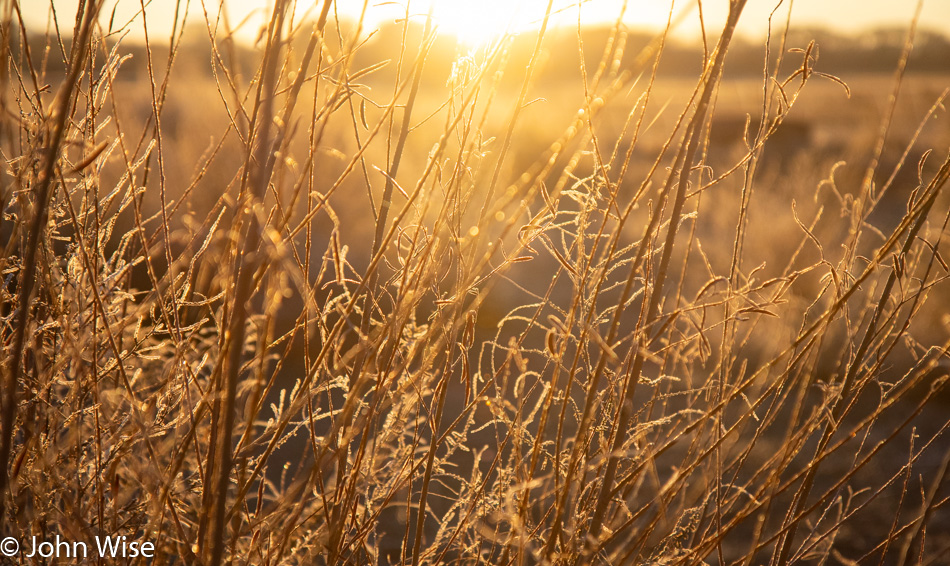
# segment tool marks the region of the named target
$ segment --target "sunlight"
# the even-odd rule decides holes
[[[539,25],[544,17],[548,2],[544,0],[484,0],[477,2],[466,0],[431,0],[435,2],[433,9],[433,17],[440,32],[454,35],[461,43],[471,47],[475,47],[488,44],[508,34],[516,34]],[[563,1],[554,3],[554,9],[563,8]]]
[[[548,8],[549,0],[483,0],[476,2],[469,0],[413,0],[411,12],[421,15],[428,11],[430,2],[434,2],[433,15],[436,25],[441,32],[453,35],[464,45],[475,47],[488,44],[508,34],[516,34],[540,27]],[[623,6],[622,0],[554,0],[551,4],[550,26],[576,26],[579,15],[583,25],[614,23]],[[655,2],[647,5],[637,5],[635,9],[628,5],[624,21],[640,25],[661,26],[666,21],[669,10],[669,2]]]
[[[440,32],[453,35],[462,43],[470,47],[474,47],[487,44],[508,33],[518,31],[513,29],[516,15],[523,2],[505,2],[501,0],[484,0],[480,2],[473,2],[462,0],[435,0],[436,4],[433,10],[435,24]],[[506,9],[505,3],[513,6],[514,10]]]
[[[484,0],[477,2],[462,0],[431,0],[435,2],[433,9],[433,16],[439,32],[453,35],[463,44],[469,47],[475,47],[488,44],[509,33],[517,33],[529,25],[531,20],[543,18],[545,6],[531,6],[534,2],[511,0]],[[537,9],[537,13],[526,16],[525,12],[534,12],[535,10],[525,10],[526,6]]]

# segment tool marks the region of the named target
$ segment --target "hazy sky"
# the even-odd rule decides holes
[[[477,41],[508,26],[516,32],[526,28],[542,16],[547,2],[542,0],[435,0],[434,14],[446,31],[465,36],[471,41]],[[907,26],[913,15],[917,2],[910,0],[794,0],[792,21],[800,25],[818,25],[850,33],[877,26]],[[78,0],[19,0],[30,29],[42,31],[47,24],[52,3],[64,28],[71,29]],[[230,22],[235,25],[249,15],[241,35],[252,38],[273,0],[225,0]],[[671,0],[629,0],[625,19],[631,24],[658,26],[665,22]],[[150,33],[164,37],[171,28],[176,0],[145,0]],[[776,7],[778,0],[749,0],[742,17],[742,31],[755,34],[764,30],[769,13]],[[925,0],[921,18],[921,27],[950,32],[950,0]],[[132,19],[140,10],[140,0],[107,0],[99,22],[106,26],[115,8],[114,26],[118,27]],[[622,0],[587,0],[581,8],[583,21],[614,20],[619,12]],[[405,12],[404,1],[370,0],[369,16],[372,23],[394,18]],[[702,6],[707,27],[714,28],[724,21],[729,0],[702,0]],[[686,9],[691,13],[683,22],[679,31],[680,35],[694,35],[698,27],[698,0],[675,0],[675,12]],[[190,0],[189,22],[204,22],[203,5],[214,18],[221,0]],[[564,9],[558,17],[562,23],[577,23],[577,0],[555,0],[555,5]],[[338,0],[337,7],[341,14],[357,15],[363,3],[358,0]],[[428,10],[430,0],[412,0],[410,12],[421,19]],[[316,12],[316,2],[307,3],[298,1],[298,17],[307,11]],[[142,26],[141,19],[130,24],[130,35],[142,37]],[[784,0],[778,10],[783,22],[790,0]]]

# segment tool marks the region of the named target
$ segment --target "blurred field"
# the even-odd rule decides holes
[[[766,147],[762,176],[770,177],[762,198],[779,207],[793,232],[796,226],[787,214],[792,198],[801,206],[813,206],[819,185],[838,161],[843,162],[835,172],[843,193],[855,192],[872,156],[894,84],[893,72],[867,72],[859,58],[839,77],[847,86],[817,77],[802,92],[786,122]],[[242,160],[219,86],[208,72],[211,54],[200,29],[193,29],[179,54],[162,109],[166,185],[174,187],[200,186],[184,203],[200,218],[208,213],[229,184],[233,185]],[[536,72],[543,82],[513,129],[512,158],[502,173],[509,182],[530,166],[571,127],[585,104],[577,70],[550,62],[550,51],[569,53],[575,42],[570,32],[561,31],[542,54],[542,64]],[[718,91],[709,149],[709,173],[718,176],[734,167],[747,151],[744,136],[754,136],[762,106],[762,79],[753,75],[725,78]],[[425,155],[438,138],[442,128],[454,53],[469,65],[477,65],[477,57],[465,60],[465,49],[448,39],[441,39],[430,58],[416,112],[421,118],[408,139],[410,158],[402,166],[408,180],[420,175]],[[893,172],[926,113],[950,83],[950,68],[944,74],[929,69],[903,77],[899,98],[875,180],[882,185]],[[657,156],[695,84],[696,78],[675,76],[660,77],[651,87],[652,99],[632,160],[637,180]],[[128,131],[139,133],[152,121],[152,92],[138,45],[131,46],[135,56],[124,62],[115,84],[119,115]],[[885,233],[903,213],[908,192],[916,186],[917,164],[926,149],[944,147],[950,142],[950,132],[939,123],[939,113],[924,125],[898,173],[893,199],[879,205],[876,217]],[[618,140],[632,109],[646,90],[648,77],[641,76],[610,97],[593,122],[606,150],[627,149],[626,140]],[[334,179],[357,148],[351,116],[332,116],[323,133],[323,143],[314,160],[324,179]],[[479,133],[487,142],[486,150],[498,145],[518,93],[517,69],[528,54],[516,50],[512,74],[493,97]],[[368,199],[341,198],[334,208],[349,229],[339,234],[364,263],[369,250],[360,244],[374,228],[367,215]],[[391,63],[368,75],[356,87],[368,124],[382,114],[373,104],[381,104],[392,88]],[[374,55],[397,37],[373,37],[365,60],[371,67]],[[730,194],[742,179],[734,174],[713,192]],[[145,195],[146,210],[158,210],[157,190]],[[577,166],[589,174],[594,164],[590,155],[582,155]],[[295,156],[306,152],[306,138],[297,135]],[[357,193],[367,193],[354,178],[343,181]],[[379,162],[374,145],[367,150],[369,163]],[[306,113],[296,116],[298,129],[305,126]],[[254,57],[241,47],[239,60]],[[933,159],[926,171],[932,174],[937,165]],[[727,227],[733,219],[718,214]],[[173,189],[169,198],[179,199]],[[683,50],[694,55],[695,47]],[[753,119],[746,133],[747,118]]]
[[[944,564],[950,548],[948,468],[950,301],[946,247],[950,125],[943,100],[950,85],[950,40],[922,31],[904,69],[907,31],[869,33],[864,43],[820,30],[776,31],[767,45],[740,38],[718,59],[712,31],[707,45],[664,42],[661,33],[607,28],[526,33],[472,50],[399,22],[363,32],[329,18],[297,27],[272,25],[253,47],[189,26],[178,45],[104,41],[90,23],[76,43],[6,27],[2,131],[2,319],[5,453],[0,526],[3,536],[125,534],[155,541],[159,564],[496,564]]]

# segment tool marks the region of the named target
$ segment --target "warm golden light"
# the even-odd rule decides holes
[[[418,10],[429,10],[429,1],[434,2],[432,6],[433,19],[440,33],[447,33],[457,37],[460,42],[471,47],[484,45],[510,34],[515,34],[540,26],[549,8],[549,2],[545,0],[483,0],[476,2],[468,0],[417,0],[412,4]],[[550,8],[556,20],[562,21],[569,11],[576,21],[577,1],[555,0]]]
[[[461,43],[471,47],[488,44],[508,34],[516,34],[538,28],[549,14],[549,26],[576,26],[579,20],[583,25],[613,23],[621,13],[624,3],[620,0],[510,0],[413,0],[410,6],[412,14],[425,14],[431,6],[435,23],[441,33],[448,33],[458,38]],[[659,26],[666,21],[669,10],[669,2],[639,3],[631,9],[631,1],[624,14],[625,21],[632,24]]]
[[[509,33],[519,33],[537,28],[544,17],[549,0],[353,0],[336,2],[333,13],[347,20],[357,19],[364,8],[369,26],[406,17],[407,10],[414,21],[423,21],[432,4],[434,18],[442,33],[455,35],[463,43],[473,47],[490,42]],[[187,13],[189,22],[203,24],[206,14],[215,23],[218,8],[224,5],[231,25],[239,26],[237,37],[252,43],[271,12],[274,0],[228,0],[188,4],[177,0],[149,0],[145,4],[149,28],[153,34],[166,35],[171,31],[175,15],[182,17]],[[838,31],[852,33],[870,27],[893,24],[908,21],[904,3],[891,0],[795,0],[795,20],[798,24],[830,27]],[[615,21],[624,4],[624,0],[553,0],[551,25],[576,25],[579,11],[583,24],[601,24]],[[55,5],[60,27],[70,30],[79,0],[21,0],[20,5],[27,26],[43,30],[51,16],[50,5]],[[100,24],[128,25],[125,29],[136,39],[144,39],[140,0],[105,0]],[[627,0],[624,20],[628,25],[658,29],[667,22],[671,0],[645,2]],[[739,29],[759,35],[776,2],[749,2]],[[950,1],[925,1],[920,20],[922,28],[943,30],[950,14]],[[676,10],[689,9],[691,14],[673,32],[694,39],[700,29],[696,2],[676,0]],[[703,11],[706,29],[715,29],[725,21],[728,3],[724,0],[720,2],[703,2]],[[315,0],[311,3],[297,2],[293,18],[313,17],[324,1]]]
[[[519,22],[517,16],[523,9],[525,2],[513,2],[502,0],[483,0],[479,2],[473,2],[462,0],[434,0],[433,15],[437,27],[440,33],[448,33],[457,37],[460,42],[472,47],[486,44],[509,33],[515,33],[519,31],[516,27]],[[543,18],[543,7],[541,15]]]

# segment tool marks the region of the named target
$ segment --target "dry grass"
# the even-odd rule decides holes
[[[849,93],[841,79],[824,74],[814,45],[792,45],[779,15],[761,49],[762,77],[723,82],[733,32],[745,1],[734,0],[726,28],[709,33],[704,71],[692,80],[656,78],[668,38],[664,31],[645,49],[625,54],[627,33],[618,22],[594,54],[576,38],[577,61],[547,61],[546,23],[516,50],[512,38],[453,57],[429,27],[400,23],[369,39],[362,23],[339,24],[330,0],[320,2],[306,22],[290,21],[290,2],[276,0],[270,24],[253,49],[230,40],[224,23],[177,27],[169,44],[151,37],[148,51],[125,44],[95,0],[79,7],[72,42],[52,28],[36,43],[15,0],[4,4],[0,198],[3,208],[0,304],[3,375],[0,463],[0,532],[5,536],[83,541],[114,534],[155,543],[157,564],[585,563],[636,564],[942,563],[948,553],[948,348],[947,181],[950,173],[943,77],[907,77],[902,61],[892,76]],[[560,80],[539,76],[553,65],[570,69]]]

